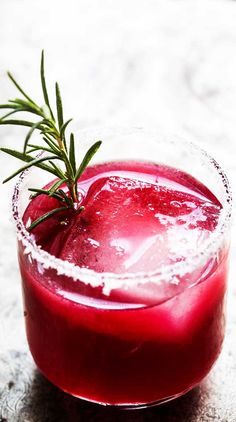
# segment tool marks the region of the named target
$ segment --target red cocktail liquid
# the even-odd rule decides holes
[[[174,273],[168,282],[145,282],[129,285],[117,280],[117,289],[113,284],[109,292],[109,276],[105,285],[93,285],[94,275],[87,284],[49,268],[28,257],[19,242],[19,259],[23,282],[27,335],[31,352],[38,367],[47,378],[63,390],[81,398],[106,404],[135,405],[161,401],[177,396],[200,382],[210,370],[220,351],[224,332],[224,298],[226,285],[227,251],[221,251],[218,257],[211,258],[192,272],[177,279]],[[221,204],[211,192],[194,178],[180,171],[160,165],[132,161],[97,165],[87,168],[80,181],[81,203],[86,207],[80,215],[73,212],[57,214],[34,229],[33,233],[37,244],[56,257],[99,273],[109,272],[118,274],[148,272],[166,268],[177,263],[183,264],[195,255],[217,225]],[[31,201],[24,214],[24,223],[34,220],[50,209],[59,206],[56,201],[45,196],[39,196]]]

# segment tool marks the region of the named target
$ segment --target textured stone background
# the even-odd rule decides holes
[[[39,94],[38,69],[40,50],[44,46],[47,56],[48,79],[54,81],[55,75],[61,83],[65,105],[69,116],[75,116],[75,129],[100,125],[138,125],[179,134],[200,144],[215,156],[228,173],[234,192],[236,184],[236,2],[228,0],[118,0],[71,0],[63,1],[33,0],[0,0],[0,103],[15,94],[6,77],[5,70],[10,69],[31,91]],[[61,393],[38,374],[28,352],[24,334],[19,276],[16,261],[14,229],[9,215],[11,186],[0,186],[0,404],[0,421],[16,422],[91,421],[117,421],[206,422],[211,421],[236,422],[236,290],[234,280],[236,252],[236,229],[234,225],[232,236],[232,254],[229,287],[227,335],[223,352],[207,381],[199,388],[178,400],[159,408],[136,412],[116,412],[82,403]],[[21,141],[18,131],[11,128],[0,127],[0,145],[13,145]],[[16,163],[0,156],[0,178],[6,176]]]

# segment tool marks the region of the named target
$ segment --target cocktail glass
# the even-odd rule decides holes
[[[205,185],[220,201],[222,208],[217,226],[194,254],[186,260],[157,268],[153,271],[120,274],[96,272],[56,258],[43,250],[35,242],[33,235],[29,235],[22,221],[22,217],[29,201],[28,187],[43,187],[49,182],[48,175],[37,169],[24,172],[16,184],[13,199],[13,213],[17,230],[19,263],[22,279],[26,332],[30,350],[37,366],[47,379],[64,391],[79,398],[105,405],[113,405],[125,408],[139,408],[162,403],[180,396],[200,383],[213,366],[220,352],[224,336],[225,316],[224,312],[228,262],[230,218],[231,212],[231,194],[226,176],[215,160],[197,146],[178,139],[170,140],[165,136],[138,129],[122,129],[91,130],[80,132],[78,149],[86,145],[97,139],[103,139],[101,151],[95,158],[95,162],[131,160],[154,162],[174,167],[190,174]]]

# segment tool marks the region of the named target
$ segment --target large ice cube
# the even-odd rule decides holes
[[[107,271],[119,273],[124,272],[153,271],[158,267],[182,260],[196,252],[200,243],[204,241],[216,223],[219,211],[218,207],[191,194],[167,187],[146,182],[116,176],[100,178],[92,184],[85,199],[83,212],[77,216],[63,241],[63,246],[60,250],[59,256],[63,259],[100,272]]]

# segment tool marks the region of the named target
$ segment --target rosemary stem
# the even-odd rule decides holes
[[[75,183],[72,181],[70,181],[70,185],[69,188],[71,197],[73,201],[73,204],[76,204],[78,201],[78,199],[76,191],[77,191],[75,187]]]

